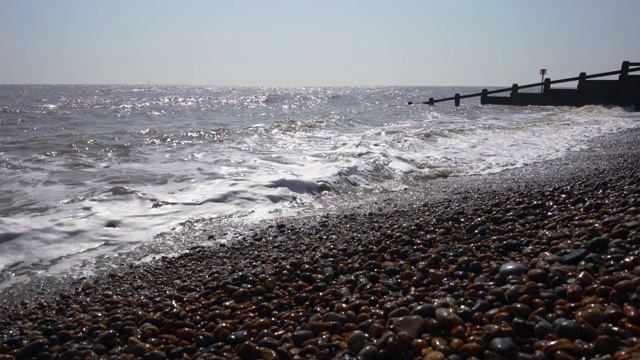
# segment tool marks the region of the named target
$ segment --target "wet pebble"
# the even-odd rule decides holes
[[[362,331],[358,330],[355,330],[349,337],[347,341],[347,346],[350,352],[357,354],[362,350],[366,341],[366,336]]]
[[[515,342],[510,338],[498,337],[493,339],[492,339],[489,345],[489,349],[494,352],[498,354],[503,356],[510,357],[514,355],[517,351],[517,347]]]
[[[443,328],[448,330],[456,326],[461,325],[464,323],[463,319],[454,312],[453,309],[447,308],[438,308],[435,312],[435,317],[439,325]]]
[[[506,279],[510,276],[519,276],[525,274],[529,270],[528,267],[520,263],[514,262],[509,262],[504,264],[500,267],[499,272],[501,278]]]

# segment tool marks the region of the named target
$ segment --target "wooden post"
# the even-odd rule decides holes
[[[488,91],[487,89],[483,89],[481,93],[481,100],[480,98],[481,105],[486,103],[486,100],[488,96]]]
[[[428,104],[430,105],[434,105],[434,98],[429,98]]]
[[[619,77],[619,80],[624,80],[628,79],[628,75],[629,69],[630,64],[629,61],[625,61],[623,63],[622,62],[621,73]]]
[[[456,107],[460,106],[460,95],[461,94],[457,93],[454,95],[454,99],[455,105]]]
[[[519,84],[515,83],[512,85],[511,96],[512,96],[517,94],[518,92],[518,85]]]
[[[546,93],[550,90],[551,80],[550,78],[546,78],[544,82],[544,93]]]
[[[580,92],[583,87],[586,80],[586,72],[582,72],[579,74],[579,78],[577,88],[578,92],[579,90]]]

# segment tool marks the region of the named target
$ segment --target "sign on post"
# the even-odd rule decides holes
[[[544,78],[547,73],[547,69],[543,69],[545,68],[541,69],[540,68],[540,72],[541,78],[542,76],[541,82],[544,83]],[[539,92],[543,93],[543,89],[544,85],[542,83],[541,87],[541,91]]]

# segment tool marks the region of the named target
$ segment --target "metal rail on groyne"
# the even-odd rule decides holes
[[[623,61],[621,70],[588,75],[583,72],[577,77],[554,80],[548,78],[541,82],[524,85],[513,84],[511,87],[494,90],[484,89],[478,93],[463,95],[457,93],[452,97],[437,99],[431,98],[427,101],[414,103],[409,101],[408,105],[417,104],[425,104],[434,105],[435,103],[454,100],[456,106],[460,106],[460,100],[466,98],[481,97],[481,104],[529,105],[581,105],[585,102],[591,102],[598,103],[602,100],[611,100],[611,90],[606,96],[602,95],[604,87],[610,88],[629,87],[628,82],[632,80],[633,90],[640,89],[640,76],[632,76],[628,73],[640,71],[640,62]],[[579,81],[575,96],[568,95],[564,91],[573,89],[551,89],[551,85]],[[602,80],[596,88],[587,86],[587,80],[602,77],[619,75],[619,79],[610,81],[606,85]],[[518,90],[542,86],[542,93],[526,93],[527,99],[517,98]],[[512,101],[507,101],[508,97],[490,97],[489,95],[506,92],[511,92]],[[563,91],[562,96],[554,96],[553,90],[559,91]],[[625,96],[623,103],[628,102]],[[638,99],[631,104],[637,104]]]

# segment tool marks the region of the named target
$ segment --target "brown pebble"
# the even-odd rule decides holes
[[[466,337],[466,328],[460,325],[457,325],[453,327],[450,332],[451,336],[455,338],[459,338],[464,340]]]
[[[595,280],[591,274],[589,272],[585,271],[582,271],[577,274],[576,279],[577,280],[581,282],[586,286],[592,285]]]
[[[594,349],[596,353],[601,355],[612,354],[618,350],[616,343],[610,336],[606,335],[598,336],[594,344]]]
[[[393,318],[402,317],[406,316],[410,314],[410,310],[408,308],[404,307],[401,307],[394,310],[389,313],[388,318]]]
[[[432,348],[437,350],[440,348],[444,347],[448,347],[448,343],[447,343],[446,339],[445,339],[441,337],[435,337],[431,339],[430,344]]]
[[[411,339],[419,338],[423,331],[424,324],[424,320],[421,316],[415,315],[411,315],[407,316],[404,316],[397,319],[394,324],[397,332],[403,332],[407,334]]]
[[[570,284],[567,286],[566,297],[567,301],[572,302],[578,302],[582,299],[583,293],[583,289],[580,285],[574,284]]]
[[[183,340],[190,341],[191,341],[197,337],[197,333],[195,330],[188,328],[185,328],[178,330],[178,337]]]
[[[248,341],[241,344],[237,352],[240,357],[245,358],[249,358],[253,359],[258,358],[261,354],[260,350],[259,349],[254,343]]]
[[[624,316],[632,323],[636,325],[640,325],[640,315],[638,309],[634,306],[631,305],[627,303],[626,302],[623,306],[622,311]]]
[[[622,328],[630,331],[636,336],[640,336],[640,326],[634,324],[629,321],[629,319],[624,318],[618,322],[618,325]]]
[[[343,303],[336,303],[334,306],[333,312],[338,313],[338,314],[346,312],[348,309],[348,305]]]
[[[280,358],[276,352],[272,349],[268,348],[263,348],[261,351],[261,355],[262,359],[269,360],[276,360],[280,359]]]
[[[597,286],[595,294],[598,298],[608,298],[608,297],[612,290],[615,290],[611,287],[607,286]]]
[[[396,334],[396,341],[400,350],[404,352],[410,349],[411,349],[412,340],[414,340],[405,332],[401,331]]]
[[[423,339],[414,339],[411,344],[411,346],[412,350],[416,353],[421,353],[422,350],[429,347],[428,343]]]
[[[528,278],[532,281],[539,282],[537,283],[542,283],[546,282],[547,274],[546,270],[540,269],[530,269],[527,273],[527,278]]]
[[[371,325],[369,329],[368,334],[373,338],[380,338],[385,331],[386,331],[386,327],[385,327],[378,323],[374,323],[376,324]]]
[[[575,320],[579,322],[581,319],[586,321],[594,327],[596,327],[604,321],[604,314],[601,309],[597,306],[593,306],[584,310],[579,311],[576,313]]]
[[[512,321],[514,317],[513,316],[513,315],[507,312],[500,312],[496,314],[495,314],[492,319],[492,323],[495,324],[508,323]]]
[[[622,280],[617,282],[614,286],[615,290],[619,292],[617,293],[624,294],[633,291],[637,288],[637,286],[635,282],[631,280]]]
[[[596,328],[590,324],[590,323],[583,319],[580,319],[576,322],[578,322],[579,329],[584,339],[588,340],[589,341],[594,341],[597,337],[598,336]]]
[[[604,314],[605,318],[608,323],[615,324],[624,316],[621,309],[619,307],[615,306],[610,306],[605,309]]]
[[[543,350],[546,356],[553,359],[555,353],[561,351],[570,354],[575,354],[576,348],[573,342],[568,339],[563,338],[554,341],[550,341],[546,346],[544,346]]]
[[[442,352],[436,350],[436,351],[429,352],[428,354],[424,355],[422,359],[425,360],[444,360],[446,357],[446,355]]]
[[[450,348],[455,352],[458,352],[463,345],[465,345],[465,343],[462,339],[456,338],[451,338],[451,339],[449,343]]]
[[[98,340],[103,343],[107,341],[112,339],[117,338],[117,333],[113,330],[104,330],[106,331],[102,331],[98,337]]]
[[[312,331],[316,335],[323,331],[328,331],[331,326],[331,324],[326,322],[314,321],[310,321],[305,325],[304,329]]]
[[[473,342],[475,343],[467,343],[461,346],[459,350],[460,355],[464,358],[469,358],[474,356],[479,358],[483,358],[484,348],[478,343]]]

